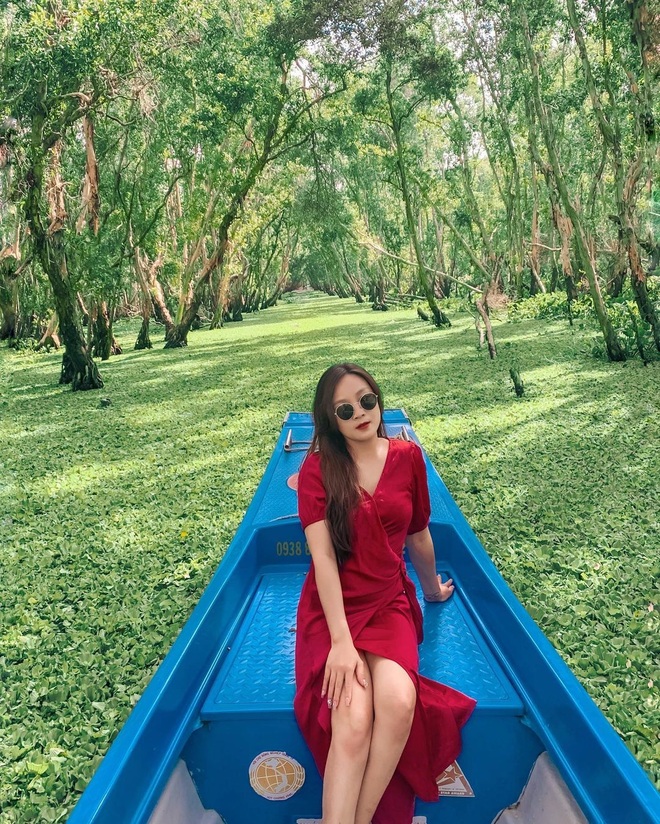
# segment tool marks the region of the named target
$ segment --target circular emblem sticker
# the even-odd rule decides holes
[[[256,793],[265,798],[272,801],[285,800],[291,797],[303,786],[305,779],[305,770],[297,761],[281,751],[270,751],[259,754],[252,762],[249,768],[250,785]]]

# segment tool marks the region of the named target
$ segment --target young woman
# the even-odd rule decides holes
[[[327,369],[318,383],[314,403],[315,436],[298,478],[299,513],[313,561],[301,594],[297,621],[295,714],[323,778],[323,824],[412,824],[415,795],[430,802],[438,798],[436,779],[460,751],[460,730],[476,703],[465,695],[420,675],[418,671],[418,646],[422,637],[422,614],[401,553],[406,545],[427,601],[444,601],[454,593],[451,579],[444,583],[436,573],[433,544],[428,527],[430,508],[425,466],[420,448],[412,442],[387,439],[382,421],[382,397],[375,380],[356,364],[342,363]]]

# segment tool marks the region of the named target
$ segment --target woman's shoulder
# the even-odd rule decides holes
[[[395,453],[393,459],[400,467],[408,466],[413,474],[418,473],[424,464],[423,454],[420,446],[414,440],[407,441],[397,438],[393,438],[390,442],[390,448]]]
[[[306,474],[310,473],[316,475],[321,475],[320,460],[320,453],[317,451],[305,456],[300,468],[300,472]]]
[[[415,442],[411,440],[404,440],[398,437],[390,438],[390,449],[394,449],[394,451],[402,454],[411,456],[420,451],[419,445]]]

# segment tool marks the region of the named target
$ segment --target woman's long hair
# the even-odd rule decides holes
[[[348,449],[344,437],[339,431],[334,410],[334,394],[338,382],[347,375],[352,374],[363,378],[378,398],[378,403],[381,413],[381,420],[377,431],[378,437],[386,437],[384,425],[382,420],[383,406],[380,390],[375,380],[365,369],[354,363],[339,363],[324,371],[317,385],[313,407],[314,433],[309,453],[319,450],[321,471],[326,494],[326,518],[339,566],[351,555],[352,530],[351,525],[353,512],[359,503],[361,495],[357,477],[357,469]]]

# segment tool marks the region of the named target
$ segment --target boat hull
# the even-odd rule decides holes
[[[235,537],[208,588],[70,817],[71,824],[178,824],[173,811],[188,792],[199,822],[292,824],[320,820],[321,782],[292,714],[296,602],[310,559],[296,512],[296,495],[288,482],[297,470],[312,432],[310,416],[290,412],[263,479]],[[458,591],[447,604],[425,605],[425,640],[420,650],[421,672],[477,698],[478,705],[463,734],[464,747],[457,764],[439,783],[443,796],[438,804],[417,803],[418,822],[489,824],[517,801],[539,756],[544,753],[556,778],[555,809],[574,808],[574,818],[547,819],[558,824],[660,824],[660,796],[628,749],[502,579],[428,460],[432,510],[431,527],[441,572],[454,578]],[[388,434],[414,437],[409,420],[402,410],[386,411]],[[184,811],[181,823],[192,824],[192,813]]]

